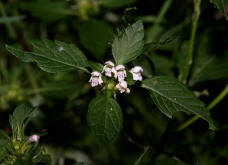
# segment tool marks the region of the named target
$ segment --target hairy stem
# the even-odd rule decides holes
[[[209,111],[214,108],[217,104],[227,96],[228,92],[228,85],[226,85],[226,86],[218,96],[207,106],[207,110],[209,110]],[[177,131],[181,131],[183,130],[192,124],[200,118],[197,116],[195,116],[193,117],[184,123],[182,125],[178,127]]]
[[[194,0],[194,10],[193,19],[192,28],[191,32],[190,43],[187,56],[186,58],[185,65],[184,65],[182,73],[179,76],[179,80],[183,82],[184,83],[186,83],[189,75],[190,68],[192,64],[193,60],[193,53],[194,49],[195,39],[198,23],[200,12],[200,6],[201,0]]]

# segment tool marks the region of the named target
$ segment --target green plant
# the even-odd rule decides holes
[[[51,160],[49,155],[47,155],[44,148],[38,145],[39,137],[38,135],[33,135],[29,137],[24,134],[26,127],[31,119],[32,119],[37,112],[37,109],[34,109],[29,107],[25,105],[19,105],[14,111],[12,115],[10,115],[9,120],[12,131],[12,137],[10,137],[2,130],[0,130],[0,149],[1,147],[0,156],[0,163],[3,165],[11,165],[24,164],[22,165],[31,164],[51,164]]]

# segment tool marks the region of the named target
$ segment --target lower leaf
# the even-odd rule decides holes
[[[122,128],[123,119],[122,114],[121,108],[117,102],[113,99],[105,96],[99,96],[95,98],[94,98],[89,105],[87,116],[88,123],[90,127],[91,127],[95,134],[101,144],[106,144],[113,140],[120,132]]]

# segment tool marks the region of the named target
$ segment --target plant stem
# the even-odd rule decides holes
[[[182,73],[179,76],[179,80],[186,84],[189,74],[190,68],[192,64],[193,58],[193,53],[194,49],[195,39],[198,23],[200,12],[200,6],[201,0],[194,0],[194,11],[192,27],[190,41],[190,43],[187,56],[186,58],[185,65],[184,65]]]
[[[219,102],[225,98],[228,93],[228,85],[226,85],[226,86],[218,96],[207,106],[207,110],[209,110],[209,111],[215,107]],[[195,116],[193,117],[184,123],[180,126],[178,127],[177,131],[181,131],[183,130],[192,124],[200,118],[197,116]]]
[[[5,62],[3,58],[0,58],[0,72],[2,73],[2,77],[4,77],[6,81],[7,79],[8,81],[8,72],[4,63]],[[2,79],[3,79],[4,78],[2,78]]]
[[[151,36],[152,36],[154,37],[150,38],[150,40],[154,40],[156,35],[157,35],[157,31],[158,31],[160,27],[159,26],[167,12],[170,6],[171,6],[172,0],[166,0],[163,4],[162,8],[161,9],[158,14],[157,18],[155,20],[153,26],[151,30]]]
[[[140,165],[141,162],[143,158],[147,152],[150,148],[151,147],[147,146],[144,148],[144,151],[137,160],[134,164],[135,165]]]
[[[25,67],[26,73],[30,83],[33,89],[38,89],[38,86],[34,77],[34,73],[32,73],[32,69],[30,65],[28,64],[26,64]]]
[[[6,24],[6,25],[10,38],[15,39],[17,38],[16,32],[14,30],[12,26],[8,21]],[[3,4],[0,0],[0,10],[1,14],[3,17],[7,17],[7,15]]]

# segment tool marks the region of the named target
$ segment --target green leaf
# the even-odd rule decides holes
[[[24,135],[24,130],[28,121],[32,118],[34,113],[36,112],[35,109],[32,108],[22,104],[23,105],[18,106],[14,111],[12,115],[10,115],[9,119],[13,134],[13,137],[17,139],[22,139],[22,138]]]
[[[211,129],[215,129],[215,126],[213,120],[210,115],[209,111],[205,108],[205,104],[198,99],[196,97],[191,91],[187,89],[185,85],[175,79],[175,78],[163,76],[160,76],[148,79],[147,79],[143,81],[142,87],[147,89],[150,91],[150,95],[156,105],[162,113],[171,118],[174,112],[182,111],[188,114],[193,114],[197,115],[208,122]]]
[[[210,0],[210,2],[215,4],[219,11],[225,16],[226,20],[228,20],[228,15],[226,14],[228,14],[225,10],[225,8],[228,4],[228,0]]]
[[[196,58],[192,73],[192,75],[190,79],[189,84],[192,86],[198,83],[199,83],[211,80],[222,80],[220,79],[228,80],[228,66],[227,68],[228,60],[228,56],[224,57],[221,57],[209,56],[205,54],[202,54]]]
[[[124,64],[133,60],[141,54],[143,49],[144,43],[143,39],[144,37],[144,30],[143,26],[142,21],[138,21],[132,25],[128,26],[122,33],[120,36],[114,38],[114,40],[112,46],[112,52],[115,60],[117,64]]]
[[[120,132],[122,128],[123,121],[121,108],[117,102],[113,99],[112,98],[108,98],[105,96],[99,96],[95,98],[94,98],[89,105],[87,116],[88,123],[90,127],[91,127],[95,134],[101,144],[106,144],[114,139]]]
[[[172,43],[177,37],[175,36],[170,36],[170,37],[163,39],[158,40],[160,41],[155,42],[151,42],[144,45],[143,52],[145,53],[149,53],[147,52],[153,51],[160,48],[164,46],[166,46]]]
[[[70,14],[70,11],[65,8],[66,4],[67,3],[63,1],[61,2],[54,2],[50,0],[35,0],[37,1],[27,2],[20,2],[19,5],[20,9],[24,10],[25,11],[29,11],[33,16],[45,21],[50,22],[51,22],[63,19],[64,18],[69,14]]]
[[[33,61],[32,58],[29,53],[24,52],[21,50],[20,50],[17,48],[13,46],[6,45],[6,48],[10,53],[18,58],[24,62],[32,62]]]
[[[91,54],[95,56],[99,60],[103,58],[106,52],[108,45],[108,43],[112,37],[113,32],[112,31],[111,27],[109,25],[102,21],[96,20],[93,20],[82,23],[79,27],[78,25],[78,32],[80,41],[83,46],[87,49],[88,49]]]
[[[36,41],[33,42],[34,52],[23,52],[11,46],[6,46],[6,47],[11,53],[17,57],[18,57],[24,61],[29,62],[31,61],[31,59],[37,62],[38,66],[44,71],[52,73],[65,72],[71,71],[77,69],[83,70],[87,72],[88,72],[86,68],[84,68],[88,66],[87,60],[85,56],[80,49],[75,46],[72,44],[67,44],[63,42],[57,41],[53,42],[49,40],[45,39],[44,40],[40,40]]]
[[[104,6],[110,8],[119,8],[124,6],[128,6],[134,3],[136,0],[98,0],[99,3]]]

